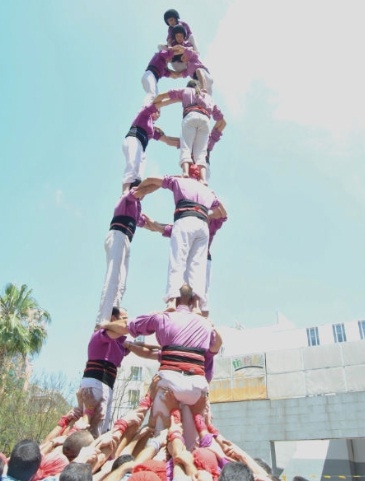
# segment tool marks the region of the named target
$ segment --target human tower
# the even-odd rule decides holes
[[[219,350],[222,340],[209,319],[208,294],[211,261],[210,246],[216,232],[227,219],[225,208],[208,185],[210,177],[210,154],[216,142],[220,140],[226,124],[223,114],[212,98],[213,79],[208,69],[200,60],[195,39],[188,24],[180,20],[178,12],[172,8],[163,15],[168,28],[166,43],[158,46],[158,50],[149,62],[142,78],[145,94],[142,107],[133,120],[123,142],[125,162],[121,196],[116,204],[105,241],[107,265],[95,330],[88,344],[88,359],[78,394],[79,403],[94,435],[99,435],[109,429],[113,391],[117,370],[125,356],[131,351],[139,355],[160,361],[158,390],[154,400],[155,424],[157,432],[165,427],[164,415],[165,403],[164,394],[168,391],[173,393],[178,401],[185,405],[194,404],[202,394],[207,395],[210,381],[213,375],[213,357]],[[152,316],[146,315],[130,320],[121,305],[125,291],[130,257],[130,247],[137,227],[143,227],[170,237],[170,247],[167,285],[164,297],[166,304],[165,310]],[[143,178],[148,144],[153,138],[180,149],[179,165],[182,171],[177,175]],[[160,188],[171,189],[175,204],[173,224],[163,224],[142,213],[141,202],[145,195],[150,194]],[[182,104],[182,121],[180,138],[168,136],[155,125],[161,109],[175,102]],[[158,93],[158,82],[162,78],[187,78],[187,87]],[[158,346],[128,342],[126,336],[136,337],[155,333]],[[210,120],[216,121],[211,129]]]

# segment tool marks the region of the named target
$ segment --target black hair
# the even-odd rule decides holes
[[[182,33],[184,35],[184,39],[188,38],[187,37],[187,33],[185,27],[182,25],[178,25],[180,24],[176,25],[175,25],[172,30],[172,36],[174,40],[177,33]]]
[[[119,467],[120,466],[127,462],[132,461],[135,459],[133,455],[129,454],[123,454],[114,460],[114,461],[111,468],[111,471],[113,471]]]
[[[141,184],[142,181],[140,179],[136,179],[131,183],[130,188],[136,187],[140,184]]]
[[[169,25],[167,20],[172,17],[176,19],[177,22],[179,19],[179,13],[174,9],[168,9],[164,14],[164,20],[167,25]]]
[[[252,470],[242,462],[229,462],[223,466],[222,470],[218,479],[218,481],[254,481],[254,478]]]
[[[92,481],[92,469],[90,464],[86,463],[78,463],[72,462],[66,466],[61,473],[59,477],[59,481]]]
[[[7,474],[12,477],[20,481],[29,481],[32,476],[36,473],[40,465],[42,456],[38,443],[28,438],[17,443],[12,450],[8,464],[8,469]]]

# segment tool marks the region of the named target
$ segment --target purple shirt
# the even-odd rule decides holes
[[[214,219],[210,219],[209,222],[209,237],[208,250],[210,246],[217,231],[221,228],[223,224],[227,219],[227,217],[221,217],[223,218]]]
[[[163,50],[158,52],[153,56],[148,65],[146,70],[149,70],[149,67],[152,67],[151,71],[153,71],[159,78],[164,77],[169,77],[171,74],[167,67],[167,63],[171,60],[174,55],[172,51]]]
[[[129,352],[128,350],[123,347],[123,344],[126,339],[126,336],[121,336],[117,339],[113,339],[108,336],[105,329],[100,329],[93,333],[89,342],[88,347],[88,360],[103,360],[107,361],[111,363],[116,367],[120,366],[123,359]]]
[[[135,197],[134,194],[137,188],[132,188],[129,192],[121,197],[118,201],[114,209],[114,217],[124,215],[122,216],[127,216],[131,217],[136,220],[137,226],[142,227],[145,225],[145,218],[143,214],[141,214],[141,204],[140,200]]]
[[[208,209],[213,209],[219,205],[219,201],[213,192],[206,186],[197,180],[189,178],[175,177],[167,175],[163,177],[162,188],[168,189],[172,191],[174,196],[175,206],[181,199],[189,200],[203,205]]]
[[[152,114],[157,112],[158,110],[154,104],[148,106],[141,109],[135,119],[133,120],[131,125],[133,126],[142,128],[146,133],[148,139],[152,139],[159,140],[162,135],[160,131],[155,129],[152,118]]]
[[[186,70],[183,71],[183,77],[193,77],[197,69],[200,68],[207,70],[207,69],[202,63],[199,58],[198,54],[193,50],[189,49],[185,50],[185,58],[187,66]]]
[[[213,364],[210,360],[214,353],[208,352],[210,347],[215,341],[215,332],[212,327],[211,322],[201,316],[191,312],[187,306],[180,304],[175,312],[163,312],[152,314],[142,315],[128,321],[129,332],[133,338],[142,335],[146,335],[155,334],[158,342],[161,346],[176,345],[187,347],[201,348],[206,351],[206,370],[205,375],[208,380],[212,379],[213,371]]]
[[[194,88],[189,87],[181,89],[173,89],[168,91],[170,99],[177,99],[181,101],[183,108],[194,105],[197,105],[203,108],[212,116],[215,121],[223,119],[223,114],[214,102],[212,97],[208,93],[204,92],[197,96]]]

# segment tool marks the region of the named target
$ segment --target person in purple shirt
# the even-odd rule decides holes
[[[123,141],[122,147],[126,162],[123,178],[123,184],[122,193],[125,194],[129,191],[131,184],[136,180],[142,179],[146,161],[146,156],[145,152],[150,139],[159,140],[171,146],[179,148],[179,138],[175,137],[166,136],[162,130],[154,126],[155,121],[160,117],[159,104],[152,104],[142,108],[132,122],[131,126]]]
[[[206,277],[205,300],[200,303],[200,307],[201,313],[203,317],[209,317],[208,297],[208,293],[211,282],[211,270],[212,258],[210,250],[211,245],[214,237],[217,231],[221,228],[223,224],[227,219],[227,215],[222,205],[221,207],[220,205],[222,217],[220,218],[209,218],[208,222],[209,234],[208,251],[207,260]],[[173,225],[171,224],[164,224],[154,220],[147,216],[145,216],[145,222],[144,227],[152,231],[161,233],[163,237],[171,237]]]
[[[136,181],[129,192],[120,197],[115,207],[109,230],[105,239],[104,245],[106,254],[106,262],[107,266],[104,283],[101,294],[100,302],[96,322],[97,327],[103,322],[107,322],[110,318],[113,306],[120,307],[126,288],[126,282],[129,268],[130,250],[130,246],[137,227],[143,227],[145,222],[143,214],[141,212],[141,204],[140,199],[135,197],[135,188],[140,182]]]
[[[109,321],[98,326],[90,338],[88,345],[88,358],[84,372],[77,395],[79,406],[83,411],[83,415],[86,415],[90,425],[90,431],[95,438],[108,430],[111,417],[111,413],[113,389],[117,373],[117,368],[120,367],[122,360],[130,351],[124,347],[125,336],[114,331],[111,327],[115,322],[127,319],[127,314],[125,310],[114,307]]]
[[[184,27],[186,34],[186,39],[192,46],[194,50],[199,54],[195,38],[189,25],[185,22],[181,20],[178,12],[174,9],[168,9],[164,14],[164,20],[168,28],[168,32],[166,40],[168,46],[172,46],[176,45],[176,39],[174,38],[173,31],[174,27],[178,25]]]
[[[174,310],[180,287],[186,281],[192,287],[195,298],[194,309],[199,310],[199,303],[205,299],[205,283],[207,254],[209,237],[208,222],[208,212],[210,217],[217,218],[221,217],[221,204],[217,197],[209,188],[199,181],[200,177],[200,171],[198,166],[190,163],[189,178],[169,176],[145,179],[137,188],[135,193],[136,197],[141,197],[161,187],[172,191],[175,203],[174,224],[170,241],[170,251],[166,294],[164,299],[167,303],[166,310]]]
[[[182,77],[181,73],[168,68],[168,64],[172,59],[174,55],[174,52],[172,48],[167,47],[167,48],[154,54],[147,67],[141,79],[143,87],[146,93],[143,105],[146,106],[150,105],[158,93],[158,82],[163,77],[167,77],[175,79]]]
[[[183,109],[183,116],[180,141],[180,165],[182,168],[184,177],[188,177],[188,173],[189,165],[193,162],[192,157],[194,158],[194,163],[201,167],[201,178],[206,183],[206,163],[207,149],[210,131],[209,122],[211,117],[217,122],[224,123],[224,128],[226,124],[223,114],[210,95],[202,89],[199,82],[195,80],[190,80],[186,88],[180,89],[173,89],[160,94],[153,101],[161,107],[165,106],[165,100],[168,105],[175,102],[181,102]]]
[[[121,319],[113,327],[116,333],[123,334],[129,334],[135,338],[141,335],[148,335],[155,334],[158,343],[161,347],[158,387],[152,408],[152,418],[156,423],[155,434],[166,427],[166,422],[169,418],[169,413],[165,411],[164,394],[165,390],[171,390],[182,405],[183,419],[183,425],[189,426],[183,431],[187,438],[187,446],[189,450],[196,439],[196,432],[192,429],[194,425],[189,407],[197,402],[203,395],[207,395],[209,390],[209,383],[213,376],[213,357],[220,349],[222,342],[222,338],[212,325],[211,321],[191,311],[193,293],[190,285],[184,284],[180,287],[176,312],[160,312],[151,314],[141,315],[133,319]]]

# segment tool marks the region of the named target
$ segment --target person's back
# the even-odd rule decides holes
[[[28,438],[17,443],[14,447],[11,453],[8,464],[7,475],[2,477],[2,480],[6,480],[10,478],[20,481],[29,481],[39,468],[41,461],[41,452],[38,443]]]

